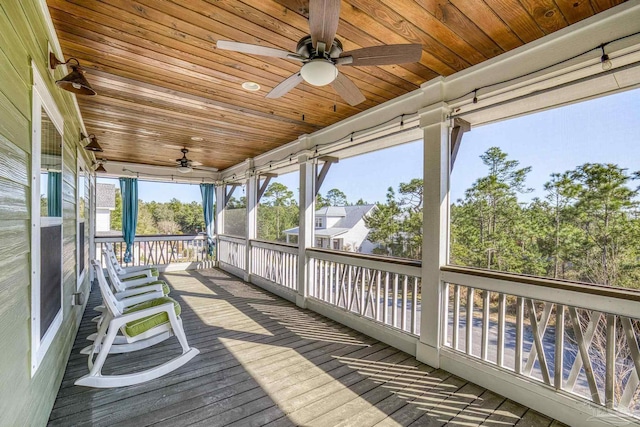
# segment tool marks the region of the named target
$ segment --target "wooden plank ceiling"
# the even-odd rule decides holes
[[[354,107],[348,105],[328,86],[319,88],[303,83],[280,99],[264,99],[265,94],[286,78],[300,69],[300,63],[290,60],[249,55],[217,49],[214,44],[219,39],[250,43],[294,51],[298,40],[308,34],[308,0],[102,0],[46,0],[66,59],[76,57],[87,71],[86,77],[99,95],[92,97],[77,96],[88,132],[96,134],[105,151],[97,156],[112,160],[173,167],[182,147],[188,147],[190,159],[221,170],[386,101],[418,88],[420,84],[439,75],[446,76],[534,40],[616,5],[622,0],[342,0],[337,36],[346,51],[383,44],[418,43],[424,45],[420,63],[389,66],[341,67],[340,71],[353,80],[366,97],[366,101]],[[240,87],[246,81],[258,82],[262,89],[257,92],[247,92]],[[204,138],[194,142],[190,137]]]

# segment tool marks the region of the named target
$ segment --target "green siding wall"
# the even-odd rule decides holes
[[[0,426],[34,426],[45,425],[54,402],[84,307],[70,305],[71,295],[76,289],[76,153],[80,126],[70,94],[57,88],[47,69],[47,43],[49,38],[38,0],[0,0],[0,243],[0,386]],[[33,379],[30,370],[31,347],[30,332],[30,217],[31,88],[32,84],[31,59],[36,62],[40,73],[47,82],[51,93],[64,117],[63,245],[64,317],[63,324]],[[80,290],[88,291],[88,278]],[[61,78],[62,70],[57,70],[55,77]]]

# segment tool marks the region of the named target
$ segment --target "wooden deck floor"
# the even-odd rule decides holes
[[[77,353],[88,344],[85,337],[96,330],[90,319],[96,314],[92,308],[100,301],[97,289],[92,293],[49,423],[53,426],[146,426],[223,425],[246,426],[399,426],[481,425],[486,426],[557,426],[562,425],[538,413],[448,373],[417,362],[413,357],[312,312],[303,310],[282,299],[217,270],[166,273],[164,277],[173,289],[171,295],[181,303],[184,327],[191,345],[202,353],[181,368],[166,376],[140,385],[115,389],[96,389],[74,386],[72,382],[87,372],[86,357]],[[104,373],[134,372],[168,360],[179,352],[177,340],[172,338],[152,348],[129,354],[109,356]]]

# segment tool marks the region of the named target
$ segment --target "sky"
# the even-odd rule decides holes
[[[498,146],[512,159],[520,161],[520,167],[531,166],[532,170],[527,179],[527,185],[536,191],[520,197],[522,201],[544,196],[542,188],[551,173],[567,171],[587,162],[614,163],[633,172],[640,169],[640,89],[617,94],[475,128],[464,134],[451,179],[451,201],[464,197],[464,191],[472,185],[476,179],[486,174],[486,168],[478,156],[493,146]],[[322,196],[331,189],[338,188],[346,194],[348,201],[354,203],[361,198],[368,203],[383,202],[389,185],[396,191],[399,183],[422,177],[423,150],[421,141],[410,143],[360,156],[341,160],[332,166],[320,190]],[[174,197],[184,202],[201,201],[199,186],[195,185],[139,181],[139,197],[145,201],[167,202]],[[283,183],[297,195],[299,184],[297,172],[278,176],[274,181]],[[98,182],[112,182],[117,184],[117,180],[98,179]],[[233,196],[238,197],[244,195],[239,188]]]

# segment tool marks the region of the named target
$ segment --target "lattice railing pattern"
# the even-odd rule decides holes
[[[551,387],[578,395],[598,405],[640,417],[640,348],[638,343],[640,336],[640,319],[600,310],[582,308],[555,302],[449,283],[445,285],[445,300],[443,340],[444,346],[541,382]]]
[[[100,257],[106,243],[112,243],[118,261],[124,265],[132,266],[145,265],[152,265],[157,266],[168,265],[174,263],[197,262],[212,260],[207,251],[207,243],[204,236],[196,235],[198,236],[137,236],[133,243],[132,256],[132,261],[126,265],[123,260],[126,246],[122,238],[106,237],[96,237],[96,254]]]
[[[261,277],[266,280],[293,290],[297,290],[298,284],[298,278],[297,274],[298,268],[298,248],[296,247],[268,243],[255,241],[251,241],[251,274]]]
[[[313,279],[311,283],[310,296],[359,315],[418,336],[420,327],[421,281],[419,276],[420,268],[403,268],[410,271],[414,274],[394,271],[395,264],[385,263],[383,259],[376,262],[376,267],[365,265],[358,265],[359,261],[356,257],[350,259],[348,255],[340,254],[336,260],[314,258],[312,262]]]

